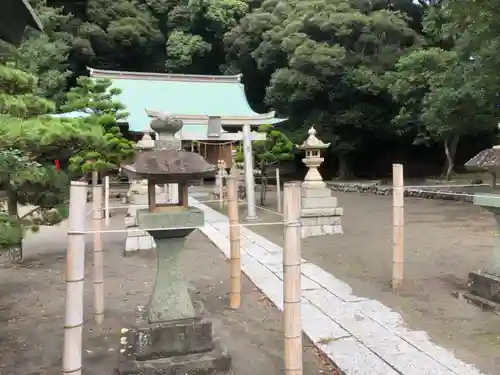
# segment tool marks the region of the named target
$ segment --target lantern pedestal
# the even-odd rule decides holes
[[[137,326],[124,331],[121,340],[120,361],[117,374],[126,375],[135,375],[220,374],[227,374],[230,368],[231,362],[229,354],[212,335],[212,323],[203,316],[201,306],[195,307],[191,299],[180,261],[180,257],[187,235],[197,228],[204,225],[204,212],[194,207],[172,206],[156,207],[154,213],[144,209],[137,212],[137,221],[140,228],[149,232],[156,242],[157,260],[157,275],[148,308],[138,310]]]
[[[469,273],[469,289],[468,293],[463,294],[463,297],[480,306],[489,309],[494,309],[500,312],[500,243],[493,249],[490,262],[485,269]],[[483,207],[492,213],[500,230],[500,195],[492,194],[483,194],[474,197],[474,204]]]

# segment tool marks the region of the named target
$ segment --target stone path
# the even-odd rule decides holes
[[[476,367],[458,360],[453,353],[430,342],[426,333],[422,331],[412,331],[407,328],[401,316],[378,301],[353,295],[351,287],[314,264],[303,260],[302,269],[302,321],[304,333],[347,375],[477,375],[482,374]],[[241,231],[242,265],[243,271],[279,309],[283,309],[282,281],[283,277],[282,258],[282,248],[245,227]],[[191,198],[191,204],[204,210],[205,214],[206,224],[201,230],[225,255],[229,256],[229,231],[227,217]]]

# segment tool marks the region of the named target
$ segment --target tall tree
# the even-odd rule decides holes
[[[253,63],[262,71],[274,71],[266,95],[267,103],[292,119],[291,123],[304,130],[313,123],[328,141],[332,141],[332,148],[340,162],[339,176],[344,179],[350,175],[349,156],[368,139],[384,133],[392,116],[391,112],[395,107],[391,97],[385,89],[383,77],[385,71],[393,69],[395,62],[409,48],[420,41],[418,35],[399,12],[382,7],[382,2],[335,0],[290,1],[268,0],[263,2],[262,6],[246,16],[237,27],[226,38],[233,63],[244,68]]]
[[[92,149],[85,149],[71,157],[70,162],[71,170],[78,173],[87,173],[96,170],[102,174],[117,170],[123,160],[130,158],[134,155],[134,146],[132,142],[124,138],[117,125],[119,121],[125,119],[128,115],[123,104],[115,100],[115,96],[120,94],[120,90],[111,87],[111,80],[94,80],[87,77],[80,77],[77,81],[77,86],[73,87],[66,95],[62,108],[66,112],[78,111],[87,114],[81,121],[93,125],[102,127],[105,141]]]
[[[38,83],[36,87],[37,94],[55,101],[60,101],[67,86],[67,79],[71,74],[69,58],[74,39],[68,27],[72,15],[64,15],[63,8],[47,6],[47,0],[30,0],[44,27],[44,33],[28,29],[22,42],[18,48],[2,43],[0,50],[0,62],[30,73],[38,77]]]
[[[0,242],[4,249],[9,249],[12,260],[20,261],[23,255],[21,242],[25,231],[29,229],[36,230],[39,225],[52,225],[58,223],[68,211],[66,207],[69,182],[67,175],[64,171],[57,171],[54,165],[56,159],[67,163],[70,157],[77,153],[106,143],[100,128],[76,121],[54,119],[46,114],[54,110],[55,104],[38,96],[37,80],[34,75],[0,65],[0,130],[0,189],[5,207],[0,216]],[[23,211],[20,215],[20,207],[24,207]]]

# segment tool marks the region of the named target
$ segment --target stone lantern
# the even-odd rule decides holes
[[[301,160],[308,167],[308,171],[301,185],[302,189],[301,212],[302,237],[318,236],[328,234],[339,234],[343,233],[341,219],[343,212],[342,208],[338,207],[337,198],[331,196],[331,190],[326,186],[318,169],[324,160],[321,156],[321,151],[327,149],[331,143],[326,144],[317,138],[315,128],[311,127],[308,132],[309,136],[298,148],[305,151],[305,158]]]
[[[500,309],[500,242],[492,250],[490,261],[484,269],[469,273],[469,292],[463,295],[469,300],[481,306],[489,305],[496,310]],[[495,185],[496,175],[500,173],[500,144],[488,149],[483,150],[467,162],[465,166],[468,170],[473,171],[479,170],[491,173],[494,177],[494,181],[493,185]],[[475,195],[473,199],[473,203],[489,211],[493,214],[498,227],[500,228],[500,194],[495,194],[481,193]]]
[[[155,149],[138,153],[133,164],[124,165],[121,170],[132,179],[146,179],[148,186],[148,208],[137,210],[137,222],[140,229],[149,232],[156,242],[157,262],[156,278],[148,308],[144,310],[140,310],[137,325],[129,329],[124,329],[121,340],[120,361],[117,374],[222,374],[229,372],[230,358],[227,352],[212,335],[212,324],[202,313],[201,306],[196,306],[191,299],[180,262],[180,255],[184,247],[186,237],[194,230],[204,225],[204,211],[188,205],[188,183],[193,180],[215,176],[215,167],[207,163],[203,157],[195,153],[177,149],[175,142],[168,142],[182,126],[182,121],[163,115],[155,120],[155,127],[165,135],[161,149]],[[175,182],[178,187],[179,203],[158,203],[156,199],[155,185]]]

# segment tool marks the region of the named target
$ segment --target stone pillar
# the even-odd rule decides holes
[[[225,188],[224,181],[227,177],[227,173],[225,169],[226,166],[224,160],[218,160],[217,163],[217,172],[215,180],[215,185],[213,193],[216,198],[219,199],[223,200],[225,195]],[[222,189],[222,197],[220,197],[220,193]]]
[[[331,143],[325,144],[315,136],[316,131],[312,126],[308,133],[309,135],[307,139],[299,148],[305,151],[305,157],[302,161],[308,167],[308,171],[301,186],[302,190],[301,211],[302,238],[330,234],[339,234],[343,233],[341,218],[343,211],[338,205],[337,198],[331,196],[331,191],[324,182],[318,170],[324,159],[321,156],[321,150],[328,148]]]
[[[243,139],[244,161],[244,173],[246,186],[247,208],[247,214],[246,221],[254,221],[259,219],[256,214],[255,191],[255,186],[254,175],[252,146],[251,133],[250,125],[246,124],[243,127]]]
[[[127,200],[130,205],[125,218],[125,226],[127,230],[124,255],[127,255],[140,250],[151,250],[156,246],[153,238],[146,232],[139,229],[137,225],[137,211],[138,209],[147,207],[148,202],[147,181],[143,180],[138,181],[130,180],[131,185],[127,194]],[[150,135],[151,129],[146,129],[142,138],[136,145],[138,152],[152,149],[154,146],[154,142]]]
[[[493,310],[500,310],[500,241],[497,240],[497,244],[493,247],[491,257],[489,262],[484,269],[469,273],[468,293],[465,294],[465,298],[482,307],[486,307]],[[492,213],[500,231],[500,195],[483,193],[474,197],[474,204],[486,209]]]

